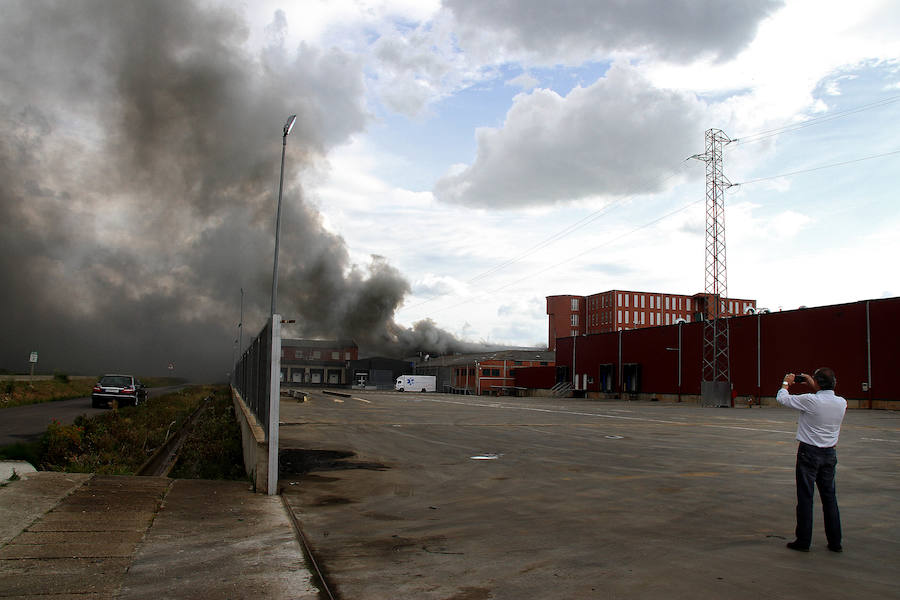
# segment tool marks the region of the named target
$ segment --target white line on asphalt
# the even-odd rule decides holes
[[[369,404],[371,404],[371,401],[366,399],[355,397],[352,398],[352,399]]]
[[[557,414],[563,414],[634,421],[680,425],[696,425],[705,427],[762,432],[785,434],[793,434],[793,431],[787,431],[726,425],[720,425],[704,423],[692,423],[684,421],[678,421],[599,413],[593,413],[547,409],[532,407],[506,405],[497,403],[486,404],[482,403],[469,403],[457,401],[442,400],[431,398],[422,399],[431,402],[490,408],[501,408],[513,410],[519,410]]]
[[[900,443],[900,440],[892,440],[876,438],[870,438],[864,437],[860,439],[863,440],[874,441],[883,442],[896,443]]]

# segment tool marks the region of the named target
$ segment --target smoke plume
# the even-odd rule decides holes
[[[279,312],[298,321],[291,335],[357,339],[363,352],[401,355],[419,350],[433,353],[462,348],[461,343],[426,320],[409,330],[396,324],[392,316],[411,287],[401,274],[380,257],[363,266],[352,266],[343,238],[324,230],[319,213],[305,200],[297,182],[300,171],[318,167],[329,150],[366,126],[363,68],[356,58],[336,49],[324,51],[305,45],[296,50],[283,48],[285,20],[279,12],[268,29],[269,45],[258,52],[247,49],[248,30],[240,16],[226,9],[177,0],[126,3],[85,0],[36,2],[6,1],[0,29],[0,269],[2,331],[0,369],[26,370],[29,351],[40,352],[39,370],[93,373],[124,370],[160,374],[173,362],[178,374],[200,378],[222,378],[230,367],[236,337],[241,287],[245,291],[244,342],[261,327],[268,311],[282,122],[291,113],[299,114],[287,146],[280,260]]]

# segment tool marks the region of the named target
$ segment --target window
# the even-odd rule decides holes
[[[579,310],[579,302],[577,298],[572,298],[571,301],[571,311],[575,311]]]
[[[639,324],[639,319],[638,312],[636,311],[634,311],[633,316],[633,323],[635,324]]]
[[[296,359],[302,359],[304,358],[304,354],[302,350],[296,350],[294,354]]]
[[[619,309],[618,314],[617,322],[622,322],[622,311],[620,310]]]
[[[351,360],[351,353],[349,352],[345,352],[345,360]]]
[[[687,316],[686,314],[686,322],[688,322],[688,324],[691,320],[691,317],[689,313]]]
[[[321,352],[317,350],[315,351],[313,351],[312,356],[313,359],[320,359],[321,357]]]
[[[690,311],[691,309],[691,300],[692,299],[688,298],[686,300],[686,310]]]
[[[621,306],[622,306],[623,302],[622,295],[620,292],[618,295],[618,305]]]
[[[646,324],[646,315],[647,314],[643,313],[641,315],[641,325]]]
[[[625,294],[624,298],[626,307],[629,307],[630,294]]]
[[[667,310],[670,309],[670,298],[667,296],[665,299],[665,307]]]
[[[625,323],[628,323],[629,321],[630,315],[629,311],[626,310],[625,313]]]
[[[578,316],[577,314],[573,314],[572,316],[571,314],[571,325],[574,327],[578,326]]]
[[[665,321],[666,325],[669,325],[671,320],[671,316],[670,313],[666,313],[665,317]]]
[[[647,297],[643,295],[642,294],[640,298],[641,302],[641,308],[645,308],[646,298]]]
[[[336,351],[332,351],[331,354],[332,361],[333,360],[339,360],[340,358],[340,353]]]
[[[638,295],[636,294],[634,294],[634,304],[635,308],[638,307]]]

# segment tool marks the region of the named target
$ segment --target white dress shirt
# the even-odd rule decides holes
[[[783,405],[801,411],[798,420],[796,439],[804,443],[824,448],[832,447],[837,445],[841,425],[846,409],[847,404],[845,399],[835,395],[834,390],[820,390],[813,394],[791,395],[784,387],[777,392],[776,400]]]

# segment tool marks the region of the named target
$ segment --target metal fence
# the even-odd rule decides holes
[[[274,494],[277,488],[278,470],[278,437],[281,345],[281,323],[279,315],[274,315],[243,353],[235,366],[233,384],[263,429],[268,443],[268,494]]]

